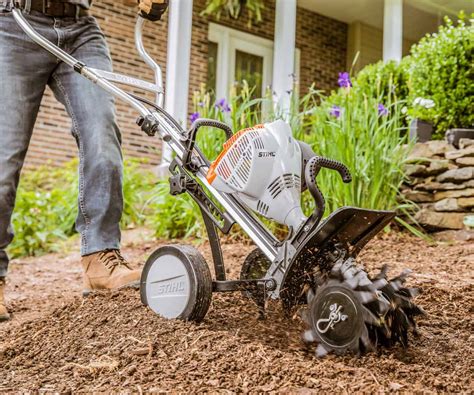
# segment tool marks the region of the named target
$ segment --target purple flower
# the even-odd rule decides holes
[[[227,113],[231,112],[231,109],[225,98],[222,98],[216,102],[215,107],[221,110],[222,112]]]
[[[384,116],[388,115],[389,111],[388,110],[383,104],[379,103],[378,106],[378,115],[380,116]]]
[[[198,105],[200,107],[204,107],[204,102],[199,102]]]
[[[200,118],[200,114],[199,112],[195,112],[190,115],[190,122],[193,123],[198,119]]]
[[[336,118],[339,118],[342,112],[340,107],[336,105],[333,105],[329,113],[332,116]]]
[[[339,75],[338,82],[339,86],[344,88],[348,88],[352,87],[352,84],[350,78],[349,73],[345,72],[340,72]]]

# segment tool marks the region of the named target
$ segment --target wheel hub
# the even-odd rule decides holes
[[[350,290],[343,286],[337,285],[335,286],[328,286],[321,290],[315,297],[311,304],[311,325],[322,342],[333,348],[344,348],[349,347],[360,338],[363,321],[360,303]]]

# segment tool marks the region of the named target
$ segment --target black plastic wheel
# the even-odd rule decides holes
[[[169,245],[158,248],[148,259],[142,273],[140,290],[142,303],[147,306],[157,314],[165,318],[199,322],[203,320],[210,306],[212,295],[212,280],[210,271],[204,258],[196,248],[188,245]]]

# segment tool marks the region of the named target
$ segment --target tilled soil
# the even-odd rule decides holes
[[[82,299],[79,295],[80,268],[77,264],[77,255],[62,257],[56,255],[15,263],[10,279],[14,321],[0,326],[0,391],[40,391],[53,392],[100,391],[247,392],[277,391],[302,393],[318,390],[341,392],[394,390],[407,391],[473,391],[474,244],[430,245],[415,238],[394,234],[372,241],[360,258],[371,271],[387,262],[393,276],[406,267],[412,268],[414,273],[409,283],[424,290],[416,301],[428,314],[419,319],[420,338],[410,337],[411,345],[406,351],[398,347],[359,357],[354,356],[315,358],[313,349],[302,344],[300,340],[302,325],[298,318],[285,318],[277,303],[270,304],[266,320],[259,320],[256,307],[238,293],[214,295],[212,306],[204,322],[199,325],[161,319],[141,305],[138,292],[131,290]],[[253,247],[243,244],[226,244],[224,249],[231,276],[236,276],[243,259]],[[129,246],[125,251],[138,263],[156,247],[155,242]],[[200,247],[209,262],[210,257],[208,245]]]

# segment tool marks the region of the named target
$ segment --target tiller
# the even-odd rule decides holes
[[[288,313],[304,304],[301,315],[307,328],[303,334],[304,341],[316,344],[316,355],[322,356],[331,351],[342,354],[348,351],[359,353],[372,350],[379,345],[407,344],[408,331],[416,329],[414,317],[423,311],[411,301],[418,290],[404,286],[408,271],[389,280],[385,267],[373,278],[356,261],[356,257],[365,245],[395,217],[395,212],[370,210],[353,207],[342,207],[322,220],[326,203],[316,181],[320,170],[339,172],[343,183],[351,182],[350,170],[342,163],[316,155],[308,145],[293,138],[290,126],[281,120],[247,129],[234,133],[228,125],[212,119],[197,119],[187,131],[162,108],[163,98],[161,70],[144,49],[142,40],[143,18],[138,18],[135,33],[138,52],[155,73],[155,83],[147,82],[131,77],[90,68],[45,39],[34,30],[19,9],[13,8],[13,15],[17,22],[33,40],[83,76],[136,109],[140,114],[137,123],[148,136],[159,135],[171,148],[175,155],[170,165],[170,191],[172,195],[189,194],[200,207],[212,251],[214,279],[204,258],[196,248],[188,245],[169,245],[156,249],[146,262],[141,279],[141,296],[143,303],[160,316],[170,319],[202,321],[209,308],[213,292],[239,291],[255,302],[263,316],[267,300],[280,300]],[[228,234],[236,222],[257,246],[243,261],[240,279],[228,280],[218,233]],[[222,131],[227,140],[219,157],[211,164],[196,144],[197,134],[212,128]],[[258,216],[273,220],[288,227],[288,236],[280,241],[262,222]],[[301,209],[301,193],[307,189],[315,201],[315,211],[307,218]],[[116,84],[131,86],[156,93],[156,101],[152,102],[129,92]]]

